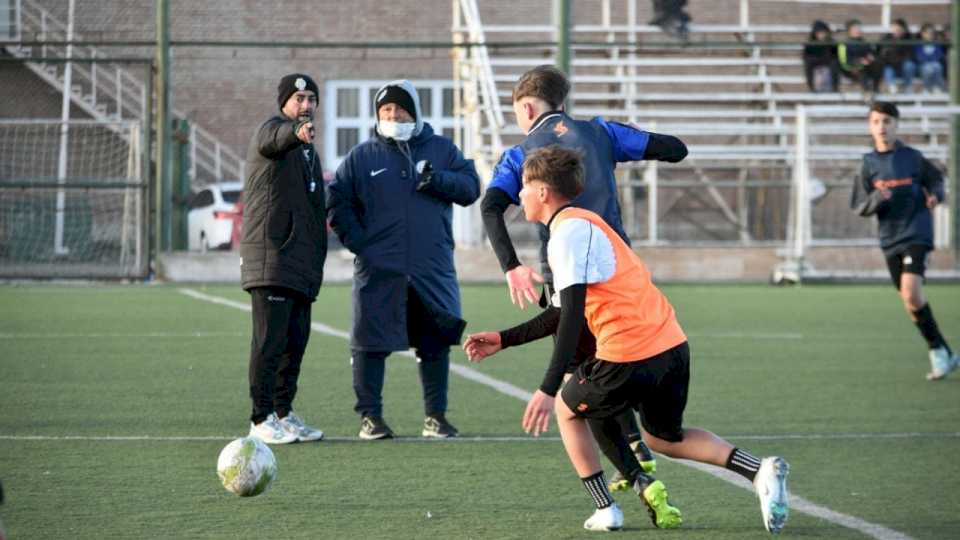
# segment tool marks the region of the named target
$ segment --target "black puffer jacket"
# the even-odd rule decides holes
[[[249,146],[246,159],[248,175],[244,186],[243,237],[241,245],[241,275],[243,289],[268,286],[289,288],[312,300],[317,296],[322,280],[327,248],[326,223],[326,205],[321,163],[312,145],[304,145],[294,134],[294,121],[278,116],[264,123],[254,136]],[[309,158],[305,155],[304,148],[309,149]]]

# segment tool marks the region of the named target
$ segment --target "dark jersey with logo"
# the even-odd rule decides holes
[[[941,203],[944,198],[943,173],[917,150],[897,141],[893,150],[885,152],[874,151],[864,155],[860,177],[855,183],[851,198],[851,207],[863,216],[876,215],[878,220],[880,245],[887,257],[901,253],[910,245],[922,245],[933,249],[933,220],[931,210],[926,207],[926,195],[935,195]]]

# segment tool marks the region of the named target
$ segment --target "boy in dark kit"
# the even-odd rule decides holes
[[[933,248],[933,224],[932,209],[944,199],[943,179],[941,172],[918,151],[904,144],[896,138],[899,112],[894,104],[887,102],[876,102],[871,106],[869,114],[869,130],[874,142],[874,151],[864,155],[860,177],[855,183],[851,198],[851,207],[862,216],[878,216],[880,242],[894,285],[898,289],[906,311],[928,344],[931,369],[927,380],[940,380],[957,368],[960,358],[953,353],[940,331],[922,288],[927,257]]]

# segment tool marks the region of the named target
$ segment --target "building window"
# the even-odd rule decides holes
[[[375,135],[375,99],[377,91],[385,81],[369,80],[330,80],[325,83],[326,90],[324,108],[323,166],[328,170],[335,170],[351,148]],[[419,95],[421,110],[425,121],[431,125],[437,135],[453,138],[455,122],[453,115],[453,82],[448,80],[411,80]]]
[[[359,130],[355,128],[337,128],[336,133],[336,147],[338,155],[343,156],[347,154],[350,150],[359,143]]]
[[[358,92],[356,88],[342,88],[337,90],[337,116],[341,118],[348,117],[359,117]]]

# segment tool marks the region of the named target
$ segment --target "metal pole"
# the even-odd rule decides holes
[[[960,114],[954,113],[951,117],[951,130],[949,158],[951,191],[952,196],[954,263],[956,269],[960,269]],[[960,2],[953,0],[951,10],[951,21],[952,34],[949,58],[949,74],[950,102],[952,106],[960,106],[960,51]]]
[[[170,163],[171,159],[170,142],[171,123],[169,77],[170,68],[169,4],[169,0],[157,0],[157,105],[157,158],[156,169],[159,198],[156,202],[160,225],[158,251],[169,250],[171,238],[171,219],[170,212],[171,186]]]
[[[555,20],[557,28],[556,30],[558,46],[557,57],[557,67],[569,76],[570,74],[570,49],[571,9],[572,0],[554,0],[555,10]]]
[[[145,89],[145,100],[144,129],[143,136],[144,140],[142,148],[143,156],[142,162],[143,172],[142,177],[143,187],[139,190],[147,209],[145,213],[147,222],[150,223],[150,209],[154,211],[153,229],[152,234],[149,235],[147,265],[143,270],[149,275],[153,263],[157,260],[160,238],[159,234],[160,228],[159,214],[157,208],[158,190],[150,191],[151,166],[154,161],[155,157],[152,153],[153,148],[154,100],[154,64],[148,64],[146,71],[147,83]]]
[[[72,62],[68,61],[72,58],[73,45],[68,45],[66,51],[67,62],[65,66],[63,86],[60,133],[60,143],[58,165],[58,184],[62,185],[66,182],[68,159],[70,109],[72,93]],[[65,192],[60,188],[56,196],[55,236],[54,255],[66,255],[70,251],[63,245],[65,204]],[[68,15],[67,38],[68,42],[73,40],[75,6],[75,0],[69,0]]]

